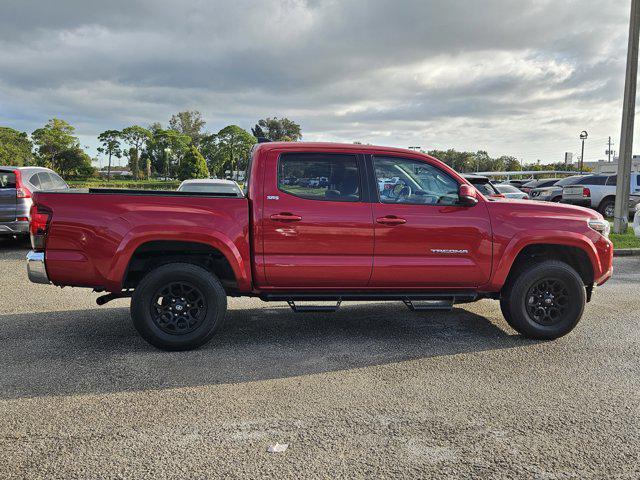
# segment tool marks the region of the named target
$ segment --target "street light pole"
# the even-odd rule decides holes
[[[620,234],[625,233],[628,225],[628,207],[630,191],[630,179],[632,159],[633,136],[635,116],[639,40],[640,36],[640,0],[632,0],[628,45],[626,74],[623,109],[619,158],[618,165],[614,220],[614,232]]]
[[[579,138],[582,140],[582,151],[580,161],[580,175],[584,174],[583,173],[584,157],[585,141],[588,137],[588,133],[586,131],[582,131]]]

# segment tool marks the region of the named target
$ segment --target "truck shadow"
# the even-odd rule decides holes
[[[530,343],[515,335],[508,334],[485,317],[457,308],[450,312],[411,313],[399,304],[382,303],[348,306],[333,314],[295,314],[285,307],[271,307],[230,310],[225,323],[212,342],[198,350],[189,352],[162,352],[146,344],[131,326],[128,309],[122,308],[0,315],[0,337],[4,346],[0,352],[0,398],[7,398],[162,389],[255,381],[336,371],[417,359],[522,346]]]

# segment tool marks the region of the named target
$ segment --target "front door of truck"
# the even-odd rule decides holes
[[[346,153],[285,152],[271,157],[266,164],[264,184],[264,203],[262,225],[264,271],[268,286],[291,289],[312,287],[329,288],[349,287],[354,288],[367,286],[371,275],[373,260],[373,231],[372,206],[367,197],[368,190],[363,188],[364,176],[364,159],[361,155]]]
[[[374,204],[375,240],[374,268],[370,285],[376,287],[405,288],[428,288],[433,287],[472,288],[486,283],[490,279],[492,254],[492,237],[488,210],[483,199],[473,207],[458,206],[458,181],[434,164],[428,163],[424,160],[385,155],[372,157],[371,161],[378,192],[378,200]]]

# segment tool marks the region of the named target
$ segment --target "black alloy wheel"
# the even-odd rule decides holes
[[[201,291],[189,282],[174,282],[159,288],[154,296],[151,307],[151,316],[156,325],[163,331],[167,333],[177,335],[189,333],[198,328],[206,315],[207,303]]]
[[[526,298],[526,308],[529,315],[533,321],[541,325],[553,325],[561,321],[568,310],[569,294],[566,284],[560,279],[549,278],[540,281],[530,288]]]

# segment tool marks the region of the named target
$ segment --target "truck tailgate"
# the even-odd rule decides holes
[[[584,187],[581,185],[572,185],[570,186],[565,186],[563,190],[562,199],[579,199],[584,198]]]

